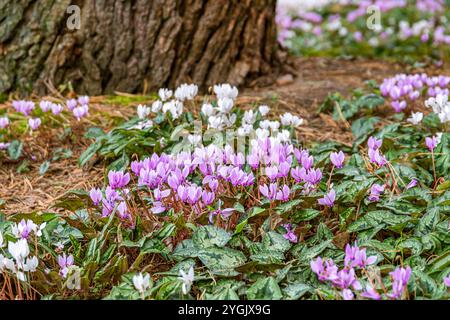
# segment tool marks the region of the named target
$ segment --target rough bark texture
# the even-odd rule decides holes
[[[277,51],[275,16],[276,0],[42,0],[0,0],[0,92],[35,90],[38,94],[46,91],[46,83],[57,85],[71,82],[76,91],[93,95],[116,91],[131,92],[156,89],[160,87],[173,87],[185,82],[200,84],[204,88],[216,83],[228,82],[237,85],[243,84],[246,79],[270,73],[274,64],[278,60]],[[79,30],[70,31],[66,25],[69,14],[66,10],[71,3],[81,7],[81,26]]]

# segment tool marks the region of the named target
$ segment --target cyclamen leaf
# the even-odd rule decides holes
[[[272,276],[267,278],[262,278],[256,281],[247,291],[247,296],[249,300],[278,300],[282,299],[282,294],[279,286],[276,281]]]

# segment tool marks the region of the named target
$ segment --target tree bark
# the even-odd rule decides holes
[[[196,83],[204,89],[214,84],[227,82],[239,86],[249,79],[271,73],[278,60],[275,17],[276,0],[40,0],[0,0],[0,93],[13,91],[45,93],[49,83],[56,85],[71,83],[76,92],[94,95],[116,91],[135,92],[153,90],[163,87],[174,87],[182,83]],[[70,16],[66,9],[73,4],[81,8],[81,23],[79,30],[69,30],[66,23]]]

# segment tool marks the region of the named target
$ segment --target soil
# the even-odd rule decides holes
[[[71,120],[72,135],[80,139],[61,139],[57,136],[64,130],[58,127],[44,132],[39,132],[37,137],[26,137],[24,153],[29,162],[29,173],[16,173],[18,163],[7,162],[0,157],[0,199],[4,201],[1,211],[7,214],[41,211],[59,211],[51,206],[69,190],[78,189],[88,190],[92,187],[102,185],[104,167],[101,163],[83,168],[78,167],[78,157],[89,144],[82,136],[86,129],[94,125],[107,129],[114,125],[114,118],[127,118],[135,115],[135,106],[122,106],[101,104],[105,97],[91,97],[90,116],[82,121]],[[337,91],[347,96],[353,89],[364,86],[364,81],[373,79],[379,82],[384,78],[406,71],[401,65],[383,61],[359,59],[353,60],[343,60],[324,58],[295,58],[292,62],[294,73],[281,76],[276,83],[268,87],[242,89],[237,104],[255,103],[269,105],[274,113],[289,112],[300,116],[306,121],[298,130],[299,141],[313,140],[317,141],[334,140],[350,146],[352,138],[350,129],[340,122],[338,123],[329,115],[317,112],[317,108],[329,94]],[[72,157],[55,161],[44,175],[39,175],[39,165],[51,156],[52,151],[60,147],[71,149],[73,153]],[[414,72],[427,72],[431,74],[443,74],[450,75],[450,69],[440,69],[430,68],[426,70],[414,70]],[[0,104],[0,109],[11,106]]]

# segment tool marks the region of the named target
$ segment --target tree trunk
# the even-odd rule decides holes
[[[116,91],[131,92],[154,90],[161,87],[174,87],[185,82],[198,84],[204,89],[213,84],[227,82],[238,86],[250,78],[269,74],[278,59],[277,50],[275,15],[276,0],[71,0],[0,0],[0,93],[13,91],[45,93],[49,83],[56,85],[71,83],[76,92],[94,95]],[[66,22],[73,16],[66,9],[71,5],[77,5],[81,10],[80,29],[70,30]]]

